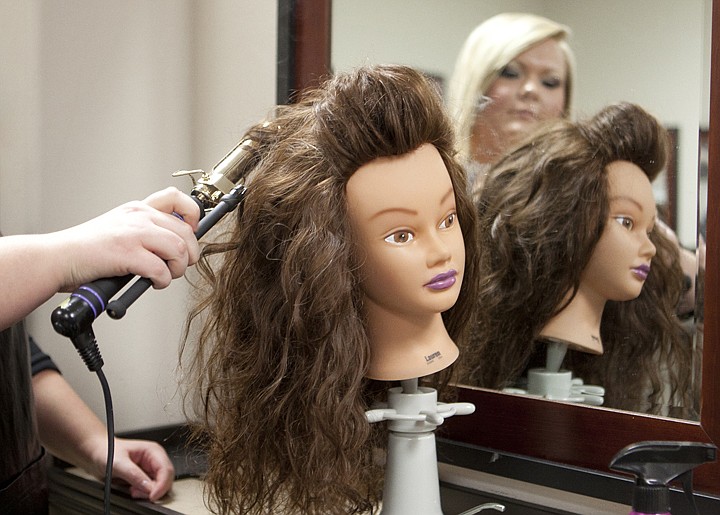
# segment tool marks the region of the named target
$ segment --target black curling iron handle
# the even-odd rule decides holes
[[[121,277],[103,278],[80,286],[51,313],[51,322],[56,332],[73,340],[91,330],[93,321],[105,311],[110,300],[115,295],[133,279],[133,273]],[[204,212],[202,204],[197,198],[191,196],[199,206],[201,217]]]
[[[51,313],[51,321],[55,331],[66,337],[73,338],[91,328],[92,322],[104,311],[109,300],[116,294],[135,276],[131,274],[121,277],[100,279],[79,287],[59,306]]]
[[[240,203],[244,197],[246,190],[244,186],[240,185],[231,190],[228,194],[224,195],[216,207],[203,217],[199,224],[198,228],[194,234],[198,240],[203,236],[226,214],[234,210]],[[109,303],[106,310],[109,316],[114,319],[121,319],[126,313],[128,308],[146,291],[152,286],[152,280],[142,277],[134,283],[117,299]]]

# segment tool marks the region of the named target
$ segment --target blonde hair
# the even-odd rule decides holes
[[[453,73],[448,86],[448,107],[456,125],[458,139],[457,146],[463,159],[469,162],[471,155],[471,135],[479,102],[507,64],[528,49],[548,39],[556,39],[565,57],[568,71],[568,75],[565,86],[565,104],[562,117],[568,118],[570,114],[575,70],[575,57],[566,40],[572,34],[568,27],[543,17],[526,13],[502,13],[490,18],[475,28],[467,38],[458,56]]]

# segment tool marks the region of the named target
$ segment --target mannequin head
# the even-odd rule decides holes
[[[532,131],[543,120],[570,116],[574,76],[574,56],[567,42],[570,32],[567,27],[542,17],[525,13],[501,13],[483,22],[469,35],[457,59],[448,92],[448,104],[458,130],[458,145],[463,159],[468,162],[494,163],[511,145]]]
[[[393,262],[377,259],[360,218],[368,197],[383,201],[382,192],[391,191],[399,177],[407,190],[422,189],[426,171],[454,197],[441,199],[446,212],[437,222],[452,226],[454,267],[462,274],[462,255],[475,256],[475,214],[461,167],[454,158],[453,131],[436,88],[422,75],[404,66],[375,66],[337,75],[293,105],[279,107],[270,123],[253,127],[247,135],[255,142],[246,166],[250,179],[243,209],[217,242],[205,248],[202,269],[205,295],[192,313],[202,323],[197,341],[187,341],[185,353],[189,355],[190,386],[200,397],[201,429],[209,443],[208,491],[213,505],[245,513],[293,511],[316,514],[337,511],[339,505],[366,511],[381,494],[382,469],[371,451],[383,445],[382,427],[372,427],[364,416],[377,391],[384,392],[388,385],[367,379],[373,356],[366,305],[375,294],[375,273],[385,272]],[[416,308],[431,319],[443,318],[449,339],[462,342],[472,310],[477,268],[473,259],[465,260],[464,279],[435,299],[418,288]],[[428,169],[405,166],[418,158],[428,162]],[[414,264],[407,267],[407,277],[425,274]],[[400,190],[395,207],[404,208],[408,198]],[[368,192],[365,178],[373,178],[374,188]],[[453,202],[457,225],[449,222]],[[404,251],[406,246],[387,243],[390,248]]]
[[[600,330],[602,316],[607,300],[627,301],[638,297],[651,269],[651,261],[657,250],[650,238],[656,219],[656,208],[651,184],[646,173],[635,164],[623,160],[611,162],[606,168],[608,201],[608,220],[581,274],[577,289],[568,290],[559,310],[540,329],[540,334],[545,340],[550,339],[555,345],[562,344],[580,351],[602,354],[603,348]]]
[[[581,284],[599,298],[605,300],[624,301],[634,299],[639,295],[650,270],[651,261],[657,251],[650,238],[656,220],[656,207],[650,182],[646,174],[636,165],[627,161],[613,161],[607,167],[609,203],[609,219],[581,276]]]
[[[630,354],[647,359],[661,347],[675,345],[679,333],[674,311],[682,286],[682,276],[677,259],[677,249],[661,231],[651,231],[655,213],[649,184],[665,166],[668,136],[656,119],[632,103],[608,106],[587,122],[556,121],[545,127],[492,168],[476,200],[479,216],[481,275],[483,279],[480,294],[476,341],[462,358],[468,367],[465,378],[472,384],[491,387],[504,387],[520,376],[529,363],[540,331],[578,296],[579,290],[591,280],[591,273],[607,256],[603,248],[609,235],[626,222],[618,216],[629,216],[618,202],[619,187],[631,187],[645,207],[637,231],[626,234],[636,239],[622,247],[633,253],[629,263],[609,262],[618,266],[622,291],[604,291],[601,333],[606,352],[601,361],[605,363]],[[614,381],[585,370],[582,379],[611,388]],[[652,269],[645,279],[632,269],[652,259]],[[638,364],[638,360],[618,365],[628,377],[639,378],[627,371],[628,363]]]
[[[444,163],[436,148],[430,144],[423,144],[420,148],[398,157],[382,157],[360,167],[348,181],[347,188],[350,221],[358,241],[358,254],[362,256],[361,285],[371,351],[370,368],[367,375],[375,379],[399,380],[428,375],[449,366],[458,355],[457,348],[447,334],[440,314],[455,305],[459,294],[464,271],[465,251],[453,186]]]

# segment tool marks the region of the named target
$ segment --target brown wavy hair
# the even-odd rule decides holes
[[[200,265],[203,295],[190,315],[181,358],[188,373],[186,386],[199,397],[199,419],[195,434],[206,443],[209,466],[206,477],[210,506],[221,513],[357,513],[375,510],[381,494],[383,470],[376,451],[386,446],[383,424],[369,424],[364,414],[374,399],[391,385],[365,379],[369,361],[369,345],[364,322],[358,271],[360,266],[348,220],[345,186],[355,170],[379,157],[403,155],[429,142],[438,149],[452,180],[467,253],[465,277],[457,304],[443,315],[449,334],[460,345],[472,314],[477,283],[475,213],[461,166],[456,161],[453,133],[436,87],[420,73],[404,66],[371,66],[335,76],[291,106],[279,106],[271,122],[252,127],[245,137],[252,142],[244,173],[249,174],[248,196],[227,233],[205,247]]]
[[[609,218],[607,165],[621,159],[638,165],[651,181],[664,169],[669,141],[666,131],[657,120],[636,104],[622,103],[606,107],[586,122],[553,121],[492,167],[482,188],[474,193],[479,216],[481,285],[478,300],[478,319],[470,348],[464,350],[463,382],[496,389],[509,386],[530,366],[545,366],[536,341],[543,326],[570,302],[565,294],[577,292],[583,272]],[[659,411],[665,382],[669,379],[673,404],[690,408],[691,346],[675,314],[684,284],[677,247],[661,230],[654,230],[650,236],[658,251],[652,261],[652,270],[638,298],[625,302],[607,301],[601,324],[604,355],[594,356],[569,350],[564,365],[587,383],[606,386],[606,406],[643,411]]]

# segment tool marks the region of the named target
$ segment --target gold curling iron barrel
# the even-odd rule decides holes
[[[208,211],[219,204],[223,196],[228,194],[239,184],[244,183],[245,173],[248,168],[248,160],[254,161],[254,142],[250,139],[244,139],[232,150],[213,168],[211,173],[207,173],[202,170],[176,171],[172,177],[189,176],[193,181],[193,186],[191,194],[202,205],[204,210]]]

